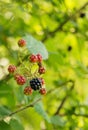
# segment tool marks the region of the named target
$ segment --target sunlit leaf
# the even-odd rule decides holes
[[[38,54],[38,53],[42,55],[43,59],[47,59],[48,57],[48,53],[43,43],[37,40],[30,35],[27,35],[23,38],[25,39],[27,43],[27,47],[30,52],[34,54]]]
[[[11,130],[11,129],[10,125],[3,121],[3,120],[1,121],[0,122],[0,130]]]
[[[0,118],[9,114],[10,114],[10,110],[6,107],[4,106],[0,106]]]
[[[42,103],[38,103],[34,105],[34,107],[35,111],[39,113],[42,117],[50,123],[50,119],[48,115],[45,111],[43,107],[43,104]]]
[[[57,115],[56,116],[52,116],[51,119],[52,124],[60,126],[64,126],[65,125],[65,121],[62,119],[63,118]]]
[[[9,125],[10,123],[11,129],[12,130],[24,130],[23,126],[22,126],[21,122],[15,119],[11,119]]]

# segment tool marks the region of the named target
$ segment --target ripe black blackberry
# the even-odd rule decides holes
[[[40,79],[36,78],[34,78],[30,81],[30,85],[33,90],[40,90],[38,89],[42,88],[42,84]]]

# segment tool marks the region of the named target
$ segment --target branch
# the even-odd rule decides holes
[[[58,107],[55,113],[53,114],[55,115],[59,114],[59,113],[63,106],[69,95],[66,95],[63,99],[59,106]],[[72,83],[71,87],[69,91],[72,91],[74,87],[74,81],[72,80],[68,81]]]
[[[40,97],[39,99],[38,99],[32,103],[28,105],[26,105],[26,106],[19,109],[11,113],[4,117],[4,119],[7,117],[9,117],[22,111],[29,108],[30,107],[34,107],[34,105],[38,103],[41,99]],[[4,120],[2,119],[0,119],[0,120]]]
[[[78,113],[79,114],[75,113],[73,113],[69,116],[75,115],[73,116],[81,117],[79,116],[83,117],[88,118],[88,114],[84,114]],[[64,114],[66,113],[62,114],[59,114],[59,116],[63,116],[61,117],[66,116],[69,114]]]
[[[74,113],[72,115],[85,117],[88,118],[88,114],[82,114],[78,113],[80,114]]]
[[[41,40],[44,42],[49,38],[55,35],[55,33],[59,31],[60,29],[61,31],[63,27],[68,21],[69,23],[69,20],[73,19],[77,14],[87,6],[88,6],[88,2],[86,2],[81,8],[76,11],[75,12],[75,13],[68,17],[66,17],[68,18],[64,20],[54,31],[50,32],[49,31],[47,36],[46,34],[45,37]]]
[[[56,90],[57,89],[58,89],[63,86],[67,84],[69,82],[71,82],[71,80],[66,80],[68,81],[65,81],[60,84],[57,85],[60,87],[50,89],[49,91],[48,89],[47,95]]]

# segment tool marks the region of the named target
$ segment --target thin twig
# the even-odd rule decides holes
[[[41,99],[40,97],[39,99],[38,99],[32,103],[28,105],[26,105],[26,106],[19,109],[9,114],[2,119],[0,119],[1,120],[6,119],[4,118],[9,117],[22,111],[31,107],[35,107],[33,106],[38,103]]]
[[[63,82],[57,85],[60,87],[57,87],[57,90],[58,89],[63,86],[69,83],[70,82],[72,81],[70,80],[68,80]],[[55,91],[56,89],[56,88],[51,88],[53,89],[48,90],[47,95],[50,94],[50,93]]]
[[[78,113],[80,114],[74,113],[72,115],[85,117],[88,118],[88,114],[82,114]]]
[[[73,115],[79,117],[83,117],[88,118],[88,114],[75,113],[71,113],[73,114],[70,114],[71,117]],[[63,113],[58,115],[60,116],[64,117],[62,116],[67,116],[69,114]]]
[[[15,111],[9,114],[8,116],[11,116],[20,112],[30,107],[32,107],[38,102],[42,99],[40,98],[38,99],[32,103],[26,106]]]
[[[68,21],[69,23],[69,20],[73,19],[79,12],[80,14],[81,9],[82,11],[87,5],[88,7],[88,2],[86,2],[81,8],[76,11],[75,12],[75,13],[65,19],[55,30],[51,32],[52,31],[48,32],[48,35],[44,35],[46,36],[42,39],[42,42],[44,42],[49,38],[55,35],[55,33],[59,31],[60,29],[61,31],[63,27]]]
[[[56,111],[54,114],[55,115],[59,114],[60,111],[63,106],[69,95],[66,95],[61,102]],[[74,81],[72,80],[69,81],[72,83],[71,87],[69,91],[72,91],[74,87]]]

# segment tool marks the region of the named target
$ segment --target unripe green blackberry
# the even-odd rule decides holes
[[[30,81],[30,85],[33,90],[40,90],[38,89],[42,88],[42,84],[40,79],[38,78],[34,78]]]

